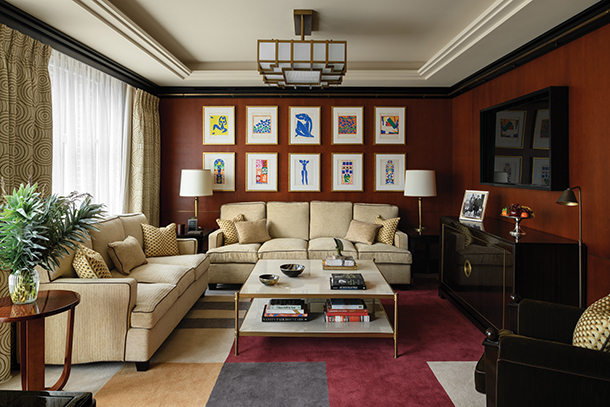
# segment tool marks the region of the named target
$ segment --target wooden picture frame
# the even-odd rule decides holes
[[[348,144],[360,145],[364,144],[364,106],[358,107],[332,107],[332,144],[335,145],[350,145]]]
[[[364,162],[363,157],[364,153],[348,154],[342,153],[338,154],[333,152],[332,157],[332,191],[346,191],[363,192],[363,169]]]
[[[235,153],[231,152],[203,152],[203,168],[211,170],[213,178],[213,191],[235,191]]]
[[[488,197],[489,191],[466,190],[464,194],[462,205],[461,207],[459,219],[471,222],[482,222],[484,218]]]
[[[377,153],[375,156],[375,191],[404,192],[405,182],[406,158],[406,154],[381,154]]]
[[[253,191],[277,191],[278,179],[278,153],[246,153],[246,177],[245,188],[246,192]]]
[[[321,160],[321,154],[312,153],[314,154],[289,154],[289,161],[288,165],[289,171],[289,192],[320,192],[321,190],[320,176]]]
[[[203,109],[203,145],[235,145],[235,106],[224,106],[220,107],[210,106],[205,106]]]
[[[278,145],[278,106],[246,106],[246,145]]]
[[[375,144],[399,144],[404,145],[406,140],[405,134],[406,124],[406,107],[375,107]]]
[[[321,108],[319,107],[303,106],[297,107],[291,106],[289,109],[289,145],[321,145],[321,132],[320,128]]]

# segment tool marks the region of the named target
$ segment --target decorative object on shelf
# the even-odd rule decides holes
[[[584,308],[584,301],[582,289],[583,276],[583,272],[582,268],[583,266],[582,255],[582,207],[581,188],[577,186],[565,189],[560,197],[555,203],[568,206],[579,206],[579,236],[578,240],[579,250],[579,306]],[[577,200],[573,190],[578,188],[578,198]]]
[[[219,107],[203,107],[204,127],[204,131],[203,144],[228,145],[235,145],[235,106],[221,106]]]
[[[379,154],[375,153],[375,191],[384,191],[395,192],[404,191],[405,187],[405,182],[404,178],[406,166],[406,154]]]
[[[406,107],[375,107],[375,144],[399,144],[404,145],[406,140],[405,133],[405,120]]]
[[[50,195],[46,196],[36,191],[37,185],[23,184],[10,195],[6,193],[3,180],[2,182],[2,202],[0,206],[0,266],[11,271],[9,278],[9,293],[14,304],[25,304],[35,302],[38,296],[39,280],[37,265],[48,271],[55,268],[63,257],[68,254],[67,248],[77,250],[77,244],[85,242],[90,232],[96,230],[96,221],[102,217],[103,213],[102,205],[91,203],[91,195],[72,193],[68,196]]]
[[[422,225],[422,197],[433,197],[437,195],[436,189],[435,174],[435,170],[408,170],[405,172],[404,189],[404,196],[418,197],[419,211],[419,227],[414,229],[420,233],[426,229]]]
[[[294,10],[295,35],[301,35],[301,40],[258,40],[258,52],[257,56],[258,70],[263,77],[264,83],[273,86],[283,87],[287,86],[300,87],[319,87],[324,88],[341,84],[346,71],[346,41],[318,40],[305,40],[305,35],[311,35],[314,10]]]
[[[286,276],[291,277],[296,277],[300,275],[305,269],[305,265],[295,264],[284,264],[280,266],[280,269]]]
[[[510,231],[510,234],[517,239],[522,236],[526,235],[526,233],[520,229],[520,222],[524,219],[530,219],[536,216],[535,215],[530,207],[524,206],[519,205],[521,204],[510,204],[502,209],[501,216],[510,218],[515,220],[516,225],[514,230]]]
[[[278,106],[246,106],[247,115],[246,134],[246,144],[257,144],[278,145],[278,131],[277,127],[278,121]]]
[[[271,274],[261,274],[263,275],[259,275],[259,280],[260,280],[262,284],[269,286],[275,285],[278,281],[279,279],[279,275]]]
[[[342,256],[343,244],[341,240],[337,238],[333,238],[336,244],[335,249],[337,253],[337,257],[341,258]]]
[[[213,191],[235,191],[235,152],[203,152],[203,168],[206,169],[211,170],[213,183],[212,187]]]
[[[183,169],[181,175],[180,192],[180,196],[187,197],[194,197],[195,202],[194,213],[194,217],[188,219],[188,231],[197,230],[197,222],[199,206],[199,196],[211,196],[213,193],[213,183],[211,170],[205,169]]]
[[[488,198],[489,191],[484,191],[466,190],[464,195],[459,218],[461,220],[481,222],[483,221]]]

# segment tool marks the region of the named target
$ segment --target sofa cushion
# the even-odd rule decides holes
[[[131,315],[131,326],[138,328],[149,329],[153,328],[156,324],[174,304],[179,299],[178,291],[173,285],[169,284],[159,283],[153,284],[139,283],[137,286],[137,294],[136,303]]]
[[[156,257],[147,259],[150,264],[165,264],[189,267],[195,270],[195,278],[198,279],[209,269],[209,258],[206,254],[201,253],[197,254],[174,256]]]
[[[260,219],[266,218],[266,206],[264,202],[243,202],[237,203],[223,204],[220,209],[220,219],[224,220],[233,218],[239,214],[243,214],[245,221],[259,220]]]
[[[79,245],[79,249],[75,254],[72,263],[75,271],[80,278],[110,278],[111,274],[100,253],[97,252],[80,244]]]
[[[178,295],[182,295],[187,288],[195,281],[195,275],[194,270],[190,267],[179,265],[153,263],[149,263],[135,268],[131,271],[130,276],[135,279],[138,283],[159,283],[170,284],[176,286],[178,290]],[[113,273],[118,273],[118,271],[113,271]]]
[[[351,220],[350,226],[346,235],[344,239],[354,242],[358,242],[368,244],[373,244],[377,235],[378,229],[382,226],[378,224],[362,222],[357,220]]]
[[[307,259],[308,255],[307,251],[308,243],[306,240],[294,238],[276,238],[268,241],[263,244],[258,251],[258,255],[259,259]]]
[[[375,223],[381,225],[381,227],[378,231],[376,241],[390,245],[393,245],[395,233],[399,222],[400,218],[385,219],[379,215],[375,219]]]
[[[360,221],[370,223],[374,223],[377,216],[381,216],[384,219],[388,219],[395,218],[399,216],[399,206],[384,204],[353,203],[353,218]]]
[[[309,240],[309,202],[269,202],[267,205],[267,219],[269,227],[269,233],[272,238],[291,238]]]
[[[336,244],[333,238],[329,237],[325,237],[323,238],[317,238],[309,241],[308,254],[309,259],[323,260],[330,256],[336,255],[336,252],[335,248]],[[350,241],[340,238],[344,248],[343,249],[342,254],[346,256],[352,256],[355,260],[357,257],[357,253],[353,244]]]
[[[169,256],[180,255],[177,241],[176,226],[175,222],[168,225],[168,226],[159,228],[146,224],[141,224],[144,242],[144,250],[147,258],[148,257]]]
[[[606,352],[610,352],[610,295],[609,295],[598,300],[589,306],[580,317],[576,325],[573,336],[573,344],[574,346]]]
[[[119,215],[119,219],[120,219],[123,225],[125,236],[131,236],[135,237],[138,241],[141,247],[144,247],[143,233],[142,229],[141,224],[148,224],[148,221],[145,215],[141,213],[135,213],[133,214],[129,214]]]
[[[310,239],[325,237],[341,237],[346,235],[352,218],[352,204],[349,202],[334,202],[312,201],[310,205]]]
[[[126,236],[122,221],[117,217],[111,217],[113,218],[105,219],[97,224],[98,231],[91,231],[90,235],[91,235],[92,244],[91,248],[101,254],[109,269],[113,269],[114,265],[108,251],[108,243],[123,240]]]
[[[132,236],[127,236],[124,240],[116,242],[112,242],[108,244],[108,252],[117,270],[124,275],[128,275],[132,269],[147,262],[145,255],[140,244],[136,238]]]
[[[271,239],[268,232],[267,227],[267,223],[266,219],[259,219],[261,220],[249,221],[235,222],[235,226],[239,239],[239,244],[261,243],[265,242]]]
[[[261,245],[257,243],[241,245],[237,243],[231,245],[218,247],[210,250],[207,253],[212,263],[256,263],[258,259],[258,251]]]
[[[240,222],[244,220],[244,214],[239,214],[231,219],[217,219],[216,221],[221,230],[223,234],[224,240],[224,245],[228,245],[238,243],[239,237],[235,226],[235,222]]]
[[[356,243],[355,247],[358,252],[358,259],[363,260],[373,260],[377,263],[412,264],[412,255],[410,251],[392,245],[388,245],[384,243],[374,243],[373,245],[369,245],[361,243]]]

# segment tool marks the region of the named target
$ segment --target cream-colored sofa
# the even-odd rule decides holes
[[[330,255],[336,254],[334,238],[341,238],[344,247],[343,254],[352,256],[356,259],[374,260],[383,275],[390,284],[410,284],[412,256],[408,249],[408,236],[403,232],[396,230],[393,245],[381,243],[368,244],[351,242],[344,239],[350,226],[352,219],[373,224],[378,214],[385,220],[399,217],[399,210],[396,205],[313,201],[311,202],[251,202],[224,204],[220,209],[220,219],[231,220],[242,213],[245,221],[267,219],[268,230],[271,240],[261,243],[224,245],[224,238],[221,228],[210,235],[208,239],[210,263],[209,282],[212,288],[216,284],[243,284],[259,259],[324,259]]]
[[[80,294],[80,302],[75,309],[73,364],[101,361],[123,361],[136,362],[137,370],[146,370],[152,356],[207,288],[209,260],[206,254],[197,254],[197,239],[178,239],[179,256],[154,257],[147,258],[148,263],[136,267],[126,276],[117,271],[108,252],[108,243],[116,242],[133,235],[143,247],[142,223],[148,223],[144,214],[131,214],[112,217],[101,222],[98,231],[92,233],[88,246],[102,255],[112,274],[112,278],[80,279],[72,266],[73,252],[62,260],[61,266],[50,273],[41,270],[41,290],[70,290]],[[67,312],[46,319],[45,336],[46,364],[64,364]]]

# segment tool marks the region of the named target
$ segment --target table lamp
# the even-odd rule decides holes
[[[560,197],[555,203],[568,206],[579,206],[579,237],[578,241],[579,249],[579,306],[584,307],[582,292],[582,272],[583,274],[582,265],[582,207],[581,188],[577,186],[564,190]],[[578,200],[576,197],[572,189],[578,189]]]
[[[188,223],[188,231],[197,230],[198,225],[197,221],[198,213],[198,201],[200,196],[211,196],[213,193],[213,180],[211,170],[203,169],[183,169],[181,175],[180,192],[180,196],[187,197],[194,197],[195,201],[195,210],[194,217],[189,218]]]
[[[405,179],[405,185],[404,196],[418,197],[419,203],[419,227],[415,229],[420,234],[426,229],[422,225],[422,197],[433,197],[437,195],[436,191],[435,172],[434,170],[406,170]]]

